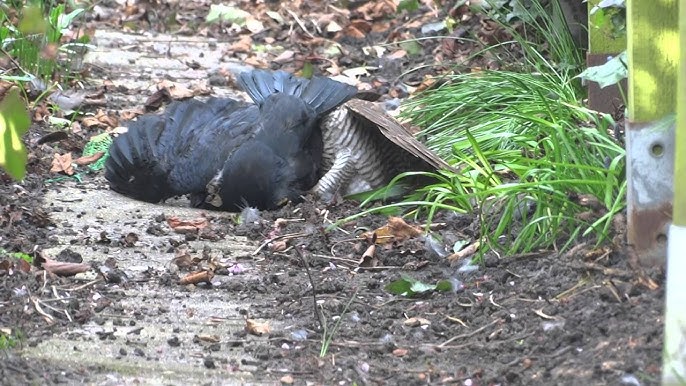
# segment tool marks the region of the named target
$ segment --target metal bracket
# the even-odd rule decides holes
[[[627,154],[627,177],[628,243],[635,248],[643,265],[663,264],[666,254],[667,235],[672,215],[674,157],[674,136],[676,125],[673,115],[659,121],[646,124],[628,122],[626,134]]]

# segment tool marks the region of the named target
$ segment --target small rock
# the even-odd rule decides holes
[[[204,366],[209,369],[215,369],[216,367],[216,365],[213,359],[209,357],[205,357],[207,358],[204,358]]]

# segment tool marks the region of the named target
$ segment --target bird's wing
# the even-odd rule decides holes
[[[317,115],[325,114],[359,93],[357,88],[325,77],[314,77],[310,79],[300,78],[283,71],[251,70],[239,74],[237,81],[240,87],[250,95],[251,99],[261,108],[273,94],[283,94],[297,97],[308,105],[313,108]]]
[[[360,118],[372,123],[376,126],[381,134],[391,142],[407,152],[424,161],[436,169],[441,169],[454,171],[458,171],[450,165],[423,144],[407,129],[375,103],[359,99],[350,99],[343,105],[350,111]]]

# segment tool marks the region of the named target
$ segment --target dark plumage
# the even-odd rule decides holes
[[[301,79],[282,71],[272,72],[256,70],[240,74],[238,82],[256,104],[250,104],[228,99],[213,98],[205,102],[189,100],[172,103],[162,115],[144,115],[129,126],[129,131],[116,139],[111,147],[105,175],[112,189],[133,198],[150,202],[159,202],[174,196],[190,194],[192,206],[233,211],[252,206],[262,209],[273,209],[288,200],[296,201],[315,184],[320,174],[322,151],[322,137],[318,126],[320,118],[356,94],[356,88],[325,78]]]

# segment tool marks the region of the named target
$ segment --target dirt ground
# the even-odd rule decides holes
[[[170,291],[181,304],[198,292],[216,302],[238,299],[250,305],[236,311],[245,318],[269,323],[269,331],[255,335],[260,326],[230,333],[218,331],[219,339],[203,346],[203,356],[190,363],[203,371],[249,371],[255,375],[254,383],[299,384],[623,385],[653,385],[660,380],[663,331],[664,274],[661,270],[638,274],[632,269],[625,250],[609,249],[599,256],[586,253],[594,248],[581,244],[564,254],[549,251],[519,256],[487,255],[482,265],[470,266],[461,261],[451,262],[422,236],[377,247],[374,264],[359,263],[369,244],[355,237],[362,231],[375,229],[389,222],[387,216],[371,215],[326,231],[328,224],[360,211],[353,202],[328,207],[312,201],[268,213],[239,226],[232,216],[198,211],[212,226],[180,237],[165,219],[174,213],[174,207],[159,205],[159,215],[141,218],[140,235],[83,240],[79,212],[68,223],[55,224],[55,211],[70,210],[67,199],[62,209],[45,203],[45,193],[72,186],[90,195],[108,191],[101,172],[82,174],[83,183],[72,180],[53,181],[58,175],[49,172],[54,153],[79,152],[92,133],[71,133],[62,141],[38,144],[38,139],[53,131],[43,124],[34,124],[25,139],[30,152],[29,174],[20,184],[3,175],[0,187],[0,249],[40,256],[40,251],[56,245],[57,230],[74,245],[83,245],[105,255],[114,248],[135,248],[139,236],[154,235],[167,241],[157,252],[171,263],[151,268],[148,275],[131,283],[117,279],[116,269],[127,272],[125,265],[108,272],[106,260],[91,264],[101,280],[89,286],[76,279],[52,276],[37,268],[0,265],[0,332],[10,331],[19,343],[0,358],[0,384],[106,384],[90,374],[104,370],[90,365],[66,367],[47,360],[27,359],[22,352],[47,338],[92,323],[117,323],[125,291]],[[422,25],[465,10],[448,8],[431,11],[425,6],[382,28],[374,10],[358,11],[368,3],[354,4],[347,24],[338,19],[342,28],[371,26],[363,39],[331,33],[347,53],[339,57],[335,66],[341,70],[365,64],[382,69],[361,79],[390,101],[407,96],[406,84],[420,86],[424,74],[441,74],[442,66],[434,66],[402,76],[410,68],[467,55],[476,45],[457,46],[426,40],[422,55],[404,57],[394,63],[371,63],[360,47],[418,35]],[[166,3],[162,6],[142,2],[136,10],[109,7],[103,15],[109,27],[203,35],[237,44],[243,35],[227,33],[222,28],[201,26],[209,5],[197,1],[189,5]],[[300,31],[295,39],[289,33],[294,24],[253,34],[253,43],[281,42],[295,53],[291,60],[267,62],[269,67],[300,70],[304,59],[319,55],[319,45]],[[434,232],[449,248],[456,239],[475,240],[479,235],[475,218],[442,212],[435,220]],[[445,279],[454,283],[452,292],[427,292],[413,298],[390,294],[384,286],[406,275],[429,284]],[[137,88],[109,90],[107,112],[141,107],[149,95]],[[236,255],[232,265],[217,264],[216,257],[230,253],[217,245],[229,235],[245,236],[261,249],[255,253]],[[482,18],[468,19],[462,32],[477,37],[497,35]],[[305,3],[291,7],[303,20],[324,13],[326,2]],[[69,301],[58,308],[36,306],[63,287],[71,288]],[[212,267],[216,278],[194,285],[179,283],[190,272]],[[233,50],[226,54],[249,64],[259,64],[264,58]],[[320,356],[325,324],[328,332],[339,325],[325,354]],[[239,6],[253,3],[257,10],[279,10],[279,3],[239,2]],[[251,360],[238,360],[223,355],[226,346],[250,356]],[[57,260],[79,262],[80,256],[65,251]],[[329,60],[315,61],[317,73],[332,68]],[[167,341],[169,348],[183,351],[184,343],[172,338]],[[141,347],[141,358],[155,358],[153,347]],[[253,275],[240,276],[241,264],[254,266]],[[471,65],[490,66],[489,58],[479,57]],[[169,312],[163,308],[144,308],[146,314]],[[187,249],[185,242],[200,241],[205,246]],[[164,23],[172,13],[176,17],[173,29]],[[134,80],[158,83],[148,75]],[[215,80],[215,88],[232,86]],[[9,258],[0,254],[0,263],[7,264]]]

